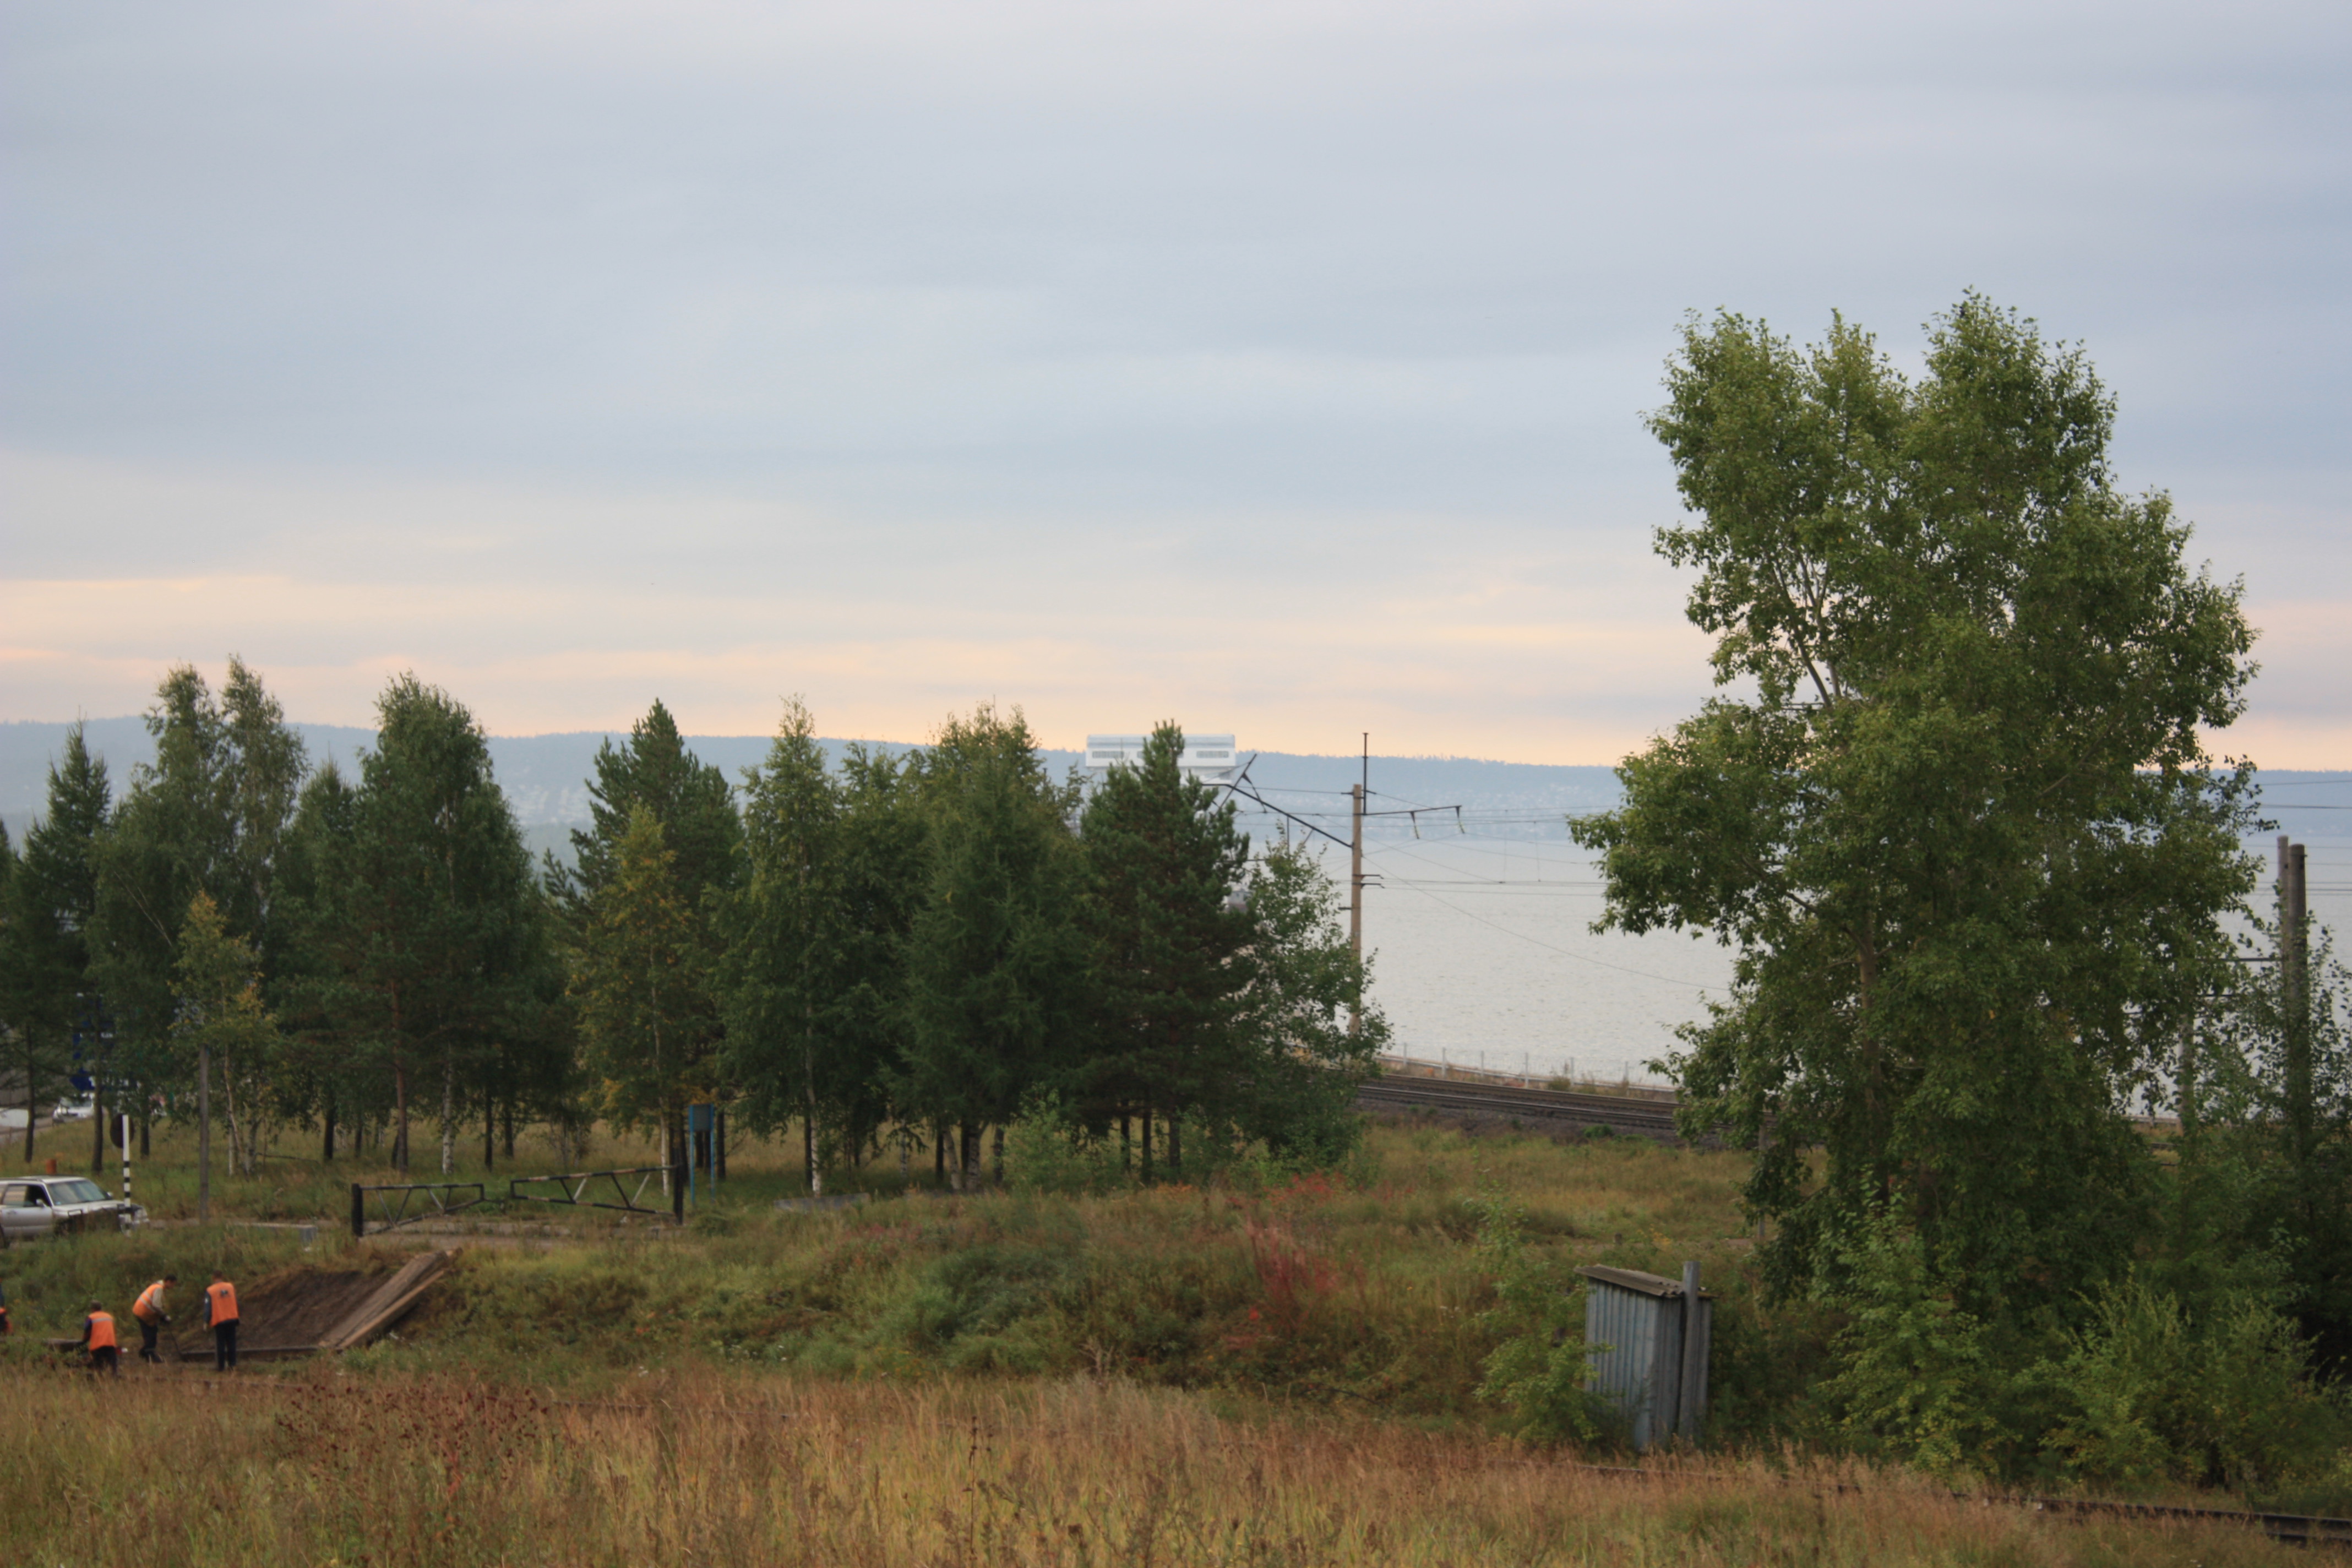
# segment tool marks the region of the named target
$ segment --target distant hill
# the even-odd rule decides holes
[[[1376,811],[1460,806],[1466,819],[1488,830],[1531,837],[1560,837],[1565,816],[1608,809],[1620,798],[1617,780],[1609,767],[1536,764],[1460,758],[1373,756],[1369,768]],[[492,739],[489,743],[498,776],[535,847],[565,847],[567,828],[587,822],[587,780],[600,743],[625,739],[625,731],[583,731]],[[1248,778],[1274,804],[1345,833],[1346,794],[1364,768],[1358,757],[1261,752],[1250,766]],[[0,721],[0,817],[15,839],[43,807],[47,770],[69,726],[58,721]],[[2284,771],[2263,774],[2269,811],[2300,837],[2352,834],[2352,774]],[[105,759],[119,795],[133,766],[151,762],[153,748],[142,719],[109,717],[86,722],[91,748]],[[331,760],[354,773],[360,750],[373,743],[373,731],[353,727],[297,724],[315,764]],[[764,757],[770,742],[762,736],[688,736],[695,754],[735,778]],[[1383,816],[1372,827],[1382,837],[1410,834],[1416,828],[1411,818]],[[1076,752],[1048,751],[1043,754],[1057,776],[1078,762]],[[1450,816],[1423,816],[1417,828],[1426,836],[1450,828]],[[848,742],[825,740],[827,753],[837,756]],[[1271,820],[1253,821],[1253,831],[1271,830]]]

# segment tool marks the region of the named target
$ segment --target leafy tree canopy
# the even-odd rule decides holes
[[[1690,521],[1657,533],[1660,553],[1697,572],[1689,617],[1714,637],[1719,697],[1621,767],[1624,805],[1577,828],[1605,858],[1607,926],[1708,931],[1738,951],[1733,992],[1675,1060],[1693,1128],[1720,1125],[1764,1150],[1747,1195],[1781,1223],[1770,1260],[1783,1286],[1829,1269],[1874,1214],[1900,1212],[1940,1276],[1978,1307],[2063,1300],[2116,1260],[2146,1221],[2149,1156],[2122,1114],[2224,970],[2222,921],[2251,889],[2243,769],[2214,771],[2202,737],[2237,718],[2252,668],[2239,589],[2187,566],[2188,533],[2165,496],[2119,490],[2107,457],[2115,405],[2080,351],[2046,344],[2034,324],[1972,295],[1933,322],[1924,374],[1906,379],[1863,332],[1841,321],[1808,350],[1735,314],[1689,322],[1650,427],[1670,451]]]

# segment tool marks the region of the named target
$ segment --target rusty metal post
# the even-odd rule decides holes
[[[1677,1436],[1693,1446],[1700,1442],[1706,1396],[1711,1329],[1700,1284],[1701,1265],[1696,1261],[1685,1261],[1682,1270],[1682,1335],[1680,1373],[1675,1429]]]

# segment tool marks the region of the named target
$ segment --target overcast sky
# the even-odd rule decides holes
[[[2235,748],[2274,766],[2352,766],[2352,559],[2346,547],[2352,383],[2352,7],[2335,4],[1568,5],[1099,0],[1095,4],[72,4],[17,0],[0,25],[0,718],[134,712],[168,663],[243,653],[303,720],[362,724],[387,672],[414,667],[503,734],[622,725],[659,694],[692,732],[764,732],[783,693],[804,692],[824,732],[913,740],[978,698],[1022,704],[1052,743],[1171,718],[1280,750],[1459,753],[1538,762],[1610,762],[1705,697],[1704,642],[1679,617],[1685,581],[1647,550],[1675,509],[1668,465],[1640,426],[1684,311],[1729,306],[1809,338],[1840,309],[1912,358],[1926,319],[1973,286],[2086,347],[2120,399],[2124,481],[2172,490],[2220,576],[2245,576],[2265,668]]]

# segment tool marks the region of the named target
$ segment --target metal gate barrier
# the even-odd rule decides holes
[[[518,1200],[567,1206],[594,1207],[635,1214],[656,1215],[666,1211],[640,1203],[654,1181],[667,1174],[673,1179],[667,1211],[677,1223],[683,1225],[688,1170],[682,1162],[677,1167],[646,1167],[509,1179],[509,1197]],[[601,1194],[608,1191],[614,1201],[588,1195],[592,1193]]]
[[[483,1183],[362,1185],[352,1183],[351,1226],[354,1238],[366,1236],[370,1220],[368,1194],[376,1194],[376,1229],[381,1232],[428,1218],[444,1217],[488,1201]],[[473,1195],[456,1202],[455,1194],[469,1193]],[[391,1194],[398,1194],[396,1204]]]

